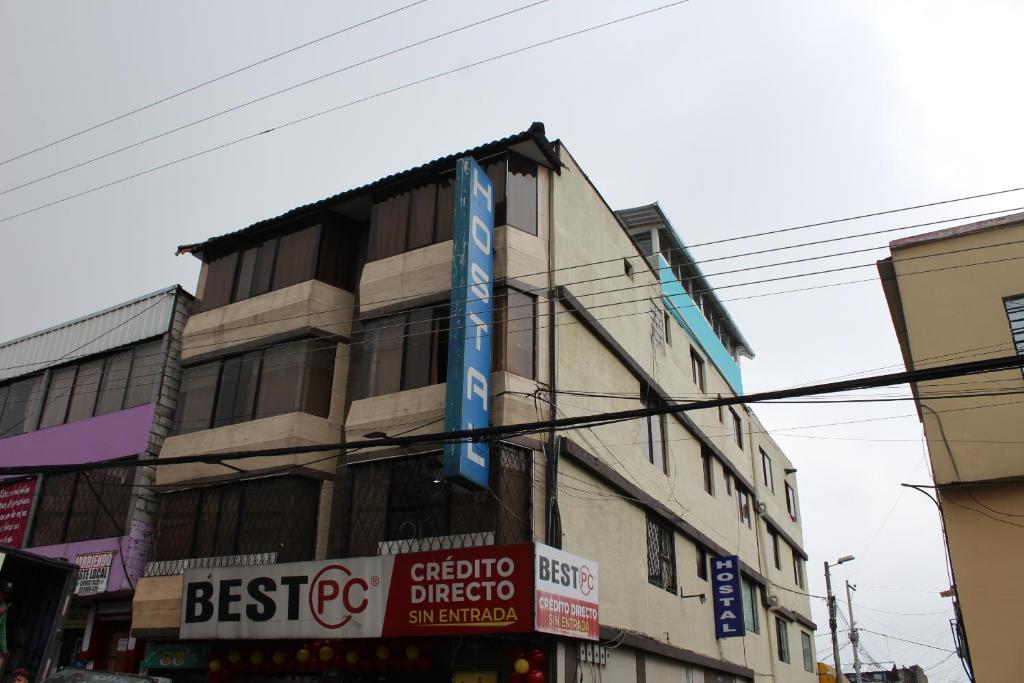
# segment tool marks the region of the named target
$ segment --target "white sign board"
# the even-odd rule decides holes
[[[535,547],[535,625],[536,631],[592,640],[599,640],[598,585],[598,566],[596,562],[538,543]]]
[[[91,595],[106,592],[113,558],[113,551],[106,552],[79,554],[76,558],[75,563],[79,568],[76,586],[74,593],[78,595]]]

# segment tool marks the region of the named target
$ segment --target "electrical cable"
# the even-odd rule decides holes
[[[406,446],[428,443],[455,443],[470,439],[475,440],[491,438],[497,439],[554,429],[565,429],[634,419],[649,416],[684,412],[704,408],[752,403],[847,390],[854,390],[917,381],[1004,370],[1024,365],[1024,357],[1014,356],[976,361],[847,381],[809,387],[791,388],[702,401],[612,412],[594,416],[579,416],[543,421],[491,426],[482,428],[421,434],[413,437],[391,437],[333,444],[324,444],[166,458],[153,464],[171,465],[187,462],[205,462],[255,457],[262,457],[329,450],[345,447]],[[0,467],[0,475],[11,475],[67,471],[65,465]],[[75,469],[101,469],[108,466],[102,461],[71,466]]]
[[[956,654],[956,651],[934,645],[911,640],[901,638],[888,634],[878,632],[862,628],[858,628],[858,630],[863,632],[881,636],[903,642],[951,653]]]
[[[332,32],[243,66],[201,82],[134,109],[105,120],[58,139],[0,161],[1,166],[85,134],[176,98],[240,73],[278,58],[381,19],[398,13],[427,1],[428,0],[417,0],[411,3],[371,18]]]
[[[184,130],[219,117],[330,77],[428,43],[545,3],[551,0],[536,0],[529,4],[438,34],[345,66],[219,111],[118,148],[29,181],[0,190],[0,197],[13,192],[116,155],[164,137]]]
[[[691,0],[676,0],[670,3],[581,29],[463,65],[393,87],[265,129],[259,132],[249,134],[165,163],[114,180],[11,215],[0,218],[0,224],[95,192],[184,162],[274,132],[368,101],[375,99],[425,83],[554,43],[687,3]]]

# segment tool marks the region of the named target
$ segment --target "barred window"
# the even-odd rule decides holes
[[[183,490],[160,494],[161,513],[158,519],[153,559],[157,561],[242,554],[276,552],[279,562],[306,561],[314,558],[320,480],[298,476],[278,476]]]
[[[674,533],[668,525],[650,514],[647,517],[647,547],[648,579],[650,583],[672,593],[676,593],[676,575],[674,537]]]
[[[107,469],[44,475],[29,546],[36,547],[126,535],[125,528],[135,469],[129,466]]]
[[[528,450],[505,444],[492,444],[489,489],[474,491],[441,479],[441,453],[430,453],[358,464],[346,468],[341,501],[342,519],[336,520],[337,528],[342,529],[341,548],[345,556],[377,555],[424,550],[531,541],[530,504],[532,453]]]

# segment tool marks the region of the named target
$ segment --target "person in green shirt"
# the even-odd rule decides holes
[[[0,663],[0,672],[5,667],[10,654],[7,641],[7,620],[10,596],[14,591],[13,583],[9,580],[0,580],[0,657],[2,657],[2,663]]]

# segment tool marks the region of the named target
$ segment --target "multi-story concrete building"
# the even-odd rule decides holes
[[[370,183],[182,250],[202,259],[197,309],[184,331],[182,392],[175,433],[164,444],[157,476],[162,506],[154,556],[136,590],[133,635],[150,639],[151,653],[178,651],[198,678],[325,673],[345,680],[490,681],[813,681],[815,659],[794,468],[751,411],[738,404],[564,430],[533,429],[490,439],[486,486],[468,488],[446,476],[447,461],[438,442],[394,441],[442,432],[454,364],[467,361],[447,348],[467,328],[470,344],[490,338],[492,371],[467,387],[490,409],[490,425],[503,426],[737,395],[743,390],[738,358],[753,352],[656,204],[614,213],[568,152],[537,123],[528,130]],[[745,636],[716,639],[715,558],[738,556],[737,597],[727,600]],[[473,268],[467,285],[453,285],[453,270],[468,267],[459,250],[471,241],[493,255],[493,272]],[[461,313],[467,289],[488,305],[493,321]],[[456,188],[456,168],[466,156],[479,162],[480,173]],[[479,198],[495,227],[461,221],[473,205]]]
[[[73,465],[106,461],[124,462],[124,467],[6,479],[0,486],[0,545],[24,548],[34,554],[76,562],[80,568],[62,644],[60,664],[75,662],[113,671],[135,671],[139,647],[129,639],[133,591],[150,557],[155,518],[152,466],[137,466],[156,458],[176,410],[180,338],[193,298],[176,285],[64,324],[0,344],[0,461],[4,466]],[[20,617],[26,610],[44,612],[59,596],[30,585],[17,586],[6,624],[13,661],[34,661],[48,634],[31,632],[22,627],[31,620]]]
[[[1022,371],[1013,370],[918,383],[911,386],[925,433],[953,576],[958,623],[952,624],[962,655],[972,663],[976,681],[1024,680],[1024,654],[1018,646],[1015,609],[1024,599],[1024,581],[1015,559],[1022,551],[1020,518],[1024,513],[1024,468],[1019,443],[1024,436],[1019,401],[1012,396],[1022,390]],[[1024,213],[896,240],[890,244],[891,256],[879,262],[880,274],[906,367],[910,370],[1024,353],[1024,284],[1020,276],[1020,260],[1024,255]]]

